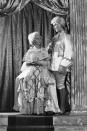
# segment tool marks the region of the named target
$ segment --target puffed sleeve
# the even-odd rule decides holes
[[[61,65],[65,67],[70,67],[68,66],[72,65],[73,61],[73,46],[70,35],[65,35],[64,39],[63,43],[64,41],[65,46],[64,57],[62,58]]]

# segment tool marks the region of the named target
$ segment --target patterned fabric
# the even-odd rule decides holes
[[[58,101],[57,99],[56,88],[56,83],[53,74],[47,70],[47,67],[38,65],[38,63],[35,64],[35,63],[32,64],[33,57],[34,58],[36,58],[38,56],[41,58],[39,59],[43,59],[43,51],[46,52],[46,50],[40,49],[42,50],[32,47],[34,48],[30,49],[30,53],[32,56],[32,60],[30,59],[29,58],[30,62],[29,65],[25,66],[26,62],[23,64],[21,69],[22,73],[16,78],[20,81],[18,82],[17,80],[16,90],[15,94],[18,94],[16,95],[15,96],[15,102],[14,109],[18,110],[23,113],[28,114],[43,114],[45,110],[46,111],[50,111],[57,112],[59,111]],[[36,55],[35,56],[35,51],[38,54]],[[29,49],[28,51],[28,56],[29,54]],[[39,60],[38,58],[38,60],[37,63]]]
[[[18,87],[18,108],[19,108],[18,110],[23,113],[28,114],[43,114],[45,110],[46,111],[49,111],[58,112],[59,110],[57,98],[56,93],[56,85],[55,80],[53,76],[47,69],[42,67],[43,66],[38,66],[34,67],[30,66],[30,71],[28,75],[24,78],[20,80],[19,79],[20,83]],[[53,96],[54,97],[56,98],[54,100]],[[53,93],[52,92],[54,92],[54,96]]]

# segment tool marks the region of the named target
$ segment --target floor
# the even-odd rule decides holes
[[[71,112],[71,114],[69,115],[65,115],[46,116],[29,115],[24,115],[20,113],[0,113],[0,131],[87,131],[87,112]]]

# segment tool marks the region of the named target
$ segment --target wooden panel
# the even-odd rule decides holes
[[[73,39],[74,47],[74,68],[72,74],[72,110],[87,110],[87,0],[70,0],[70,18],[71,30],[71,34]]]

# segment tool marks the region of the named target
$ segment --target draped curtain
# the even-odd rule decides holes
[[[3,16],[9,15],[19,11],[24,8],[25,5],[29,3],[28,2],[31,0],[0,0],[0,15]]]
[[[68,14],[68,10],[69,6],[68,7],[68,2],[67,0],[64,4],[63,2],[59,0],[60,1],[54,0],[32,0],[33,2],[42,8],[55,14],[60,15],[67,15]],[[61,3],[61,4],[60,5],[60,3]]]
[[[16,12],[21,11],[25,6],[26,5],[31,1],[32,2],[36,4],[42,8],[46,9],[46,10],[58,15],[58,14],[63,15],[67,15],[69,11],[69,0],[0,0],[0,15],[2,16],[12,14]]]
[[[43,37],[43,42],[42,44],[45,48],[46,47],[52,38],[54,34],[53,30],[50,23],[51,19],[56,15],[50,11],[45,10],[36,5],[39,5],[33,2],[35,1],[25,0],[1,0],[0,3],[0,46],[0,111],[11,111],[12,108],[14,103],[14,93],[15,83],[15,79],[19,73],[20,72],[20,68],[22,64],[22,60],[23,56],[28,49],[29,47],[28,39],[27,38],[29,33],[33,32],[34,31],[39,31],[40,33]],[[64,6],[63,11],[66,12],[64,15],[64,17],[67,13],[67,7],[67,3],[66,6]],[[64,4],[60,2],[60,7],[64,5]],[[63,15],[61,11],[57,11],[60,12],[60,15]],[[45,2],[45,0],[41,0],[44,1],[41,3]],[[51,2],[51,0],[48,1]]]

